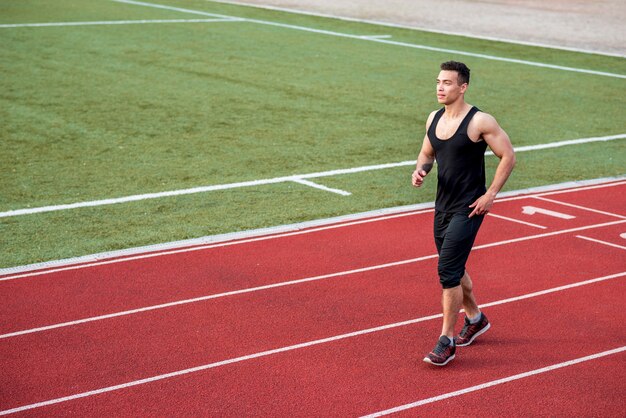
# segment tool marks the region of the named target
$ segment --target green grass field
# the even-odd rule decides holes
[[[0,212],[239,182],[412,160],[419,150],[428,113],[438,107],[434,92],[439,63],[451,59],[465,61],[472,70],[472,83],[466,100],[497,117],[516,147],[626,133],[626,59],[516,45],[195,0],[158,0],[169,9],[104,0],[0,1],[0,135],[1,151]],[[292,182],[288,182],[53,212],[0,217],[0,268],[222,233],[233,232],[434,200],[434,178],[419,190],[410,187],[411,166],[311,179],[319,184],[351,192],[347,197]],[[505,190],[626,174],[626,140],[616,140],[519,153],[517,166]],[[235,21],[40,26],[7,26],[25,23],[205,19],[211,16],[171,9],[178,8],[248,19]],[[487,55],[615,74],[622,77],[576,72],[412,47],[408,44]],[[390,34],[389,43],[354,37]],[[491,174],[497,159],[487,157]]]

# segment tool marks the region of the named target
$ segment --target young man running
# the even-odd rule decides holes
[[[436,158],[438,167],[434,228],[434,238],[439,255],[438,272],[442,289],[443,323],[441,335],[434,349],[423,360],[438,366],[444,366],[455,357],[456,346],[465,346],[471,344],[475,338],[488,330],[490,326],[486,316],[479,310],[472,291],[472,282],[465,268],[470,251],[485,214],[489,212],[496,196],[507,180],[515,164],[515,156],[509,137],[493,117],[466,103],[464,96],[470,80],[470,71],[465,64],[453,61],[442,63],[437,81],[437,99],[445,107],[430,114],[426,126],[426,132],[411,183],[416,187],[421,187]],[[486,189],[484,155],[487,145],[500,160],[490,187]],[[454,329],[461,306],[465,309],[465,324],[459,335],[454,337]]]

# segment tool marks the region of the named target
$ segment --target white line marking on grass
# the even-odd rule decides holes
[[[551,199],[541,196],[534,196],[534,198],[540,200],[550,202],[557,204],[575,208],[590,212],[597,213],[605,215],[622,219],[626,219],[626,216],[619,215],[617,214],[599,210],[578,205],[560,201]]]
[[[294,179],[293,182],[311,187],[330,192],[342,195],[343,196],[349,196],[352,194],[349,192],[338,189],[331,188],[303,179]]]
[[[542,229],[547,229],[547,227],[540,225],[532,223],[527,222],[520,220],[495,214],[489,211],[488,215],[493,217],[502,219],[513,222],[518,223],[537,228]]]
[[[623,246],[616,244],[588,237],[580,235],[578,235],[575,237],[582,239],[597,243],[603,244],[604,245],[626,250],[626,246]]]
[[[207,237],[177,242],[110,252],[75,258],[8,268],[0,269],[0,275],[42,269],[46,270],[8,276],[0,278],[0,282],[41,275],[142,259],[240,244],[310,233],[360,224],[419,214],[433,211],[434,202],[389,209],[391,212],[376,218],[359,219],[372,213],[370,212],[318,221],[311,221],[299,224],[270,228],[257,231],[247,231],[242,233],[226,234],[228,242],[207,243],[212,237]],[[520,193],[529,193],[546,189],[553,190],[560,187],[576,187],[576,183],[569,182],[558,185],[554,185],[503,193],[502,195],[516,195]],[[573,232],[583,229],[600,227],[623,223],[625,221],[616,221],[589,227],[585,226],[563,231],[556,231],[549,234]],[[525,196],[504,197],[496,201],[507,201],[535,197],[530,194]],[[576,188],[552,192],[557,193],[576,192]],[[596,186],[582,187],[578,190],[596,189],[603,186]],[[610,187],[626,183],[625,182],[607,184],[603,187]],[[260,236],[249,238],[256,233],[262,234]],[[336,222],[342,222],[347,220],[349,222],[338,224],[332,224]],[[172,249],[178,246],[188,247],[180,249]],[[66,267],[54,268],[59,264]],[[516,240],[524,240],[529,238],[524,237]],[[312,228],[305,230],[298,230],[302,228]],[[115,257],[122,257],[117,259],[109,260]],[[402,212],[395,213],[396,209]],[[375,217],[379,211],[375,211]],[[98,259],[109,259],[104,261]],[[599,179],[603,181],[608,179]],[[233,239],[238,241],[229,241]]]
[[[254,19],[245,19],[245,21],[260,24],[327,35],[361,40],[411,48],[427,50],[437,52],[449,53],[466,56],[532,66],[567,71],[619,78],[626,78],[626,75],[556,65],[524,60],[500,57],[489,55],[427,46],[403,42],[399,42],[376,38],[366,37],[332,31],[316,29],[308,27]],[[144,2],[125,0],[111,0],[118,2],[185,12],[190,13],[207,15],[207,13],[199,11],[168,6]],[[210,14],[213,16],[225,17],[224,15],[220,15]]]
[[[621,347],[583,357],[522,373],[480,384],[456,391],[447,393],[385,410],[361,417],[364,418],[373,418],[400,412],[427,404],[466,394],[502,384],[548,372],[585,362],[620,353],[626,351],[626,346]]]
[[[542,144],[523,146],[519,147],[515,147],[515,152],[520,152],[540,150],[553,148],[557,148],[565,146],[583,144],[597,142],[602,142],[615,140],[622,139],[626,138],[626,134],[616,134],[607,136],[595,137],[581,138],[577,139],[560,141]]]
[[[288,286],[317,281],[337,277],[345,276],[393,267],[420,262],[438,257],[438,253],[416,258],[353,269],[284,282],[275,283],[258,287],[242,289],[188,299],[108,314],[40,327],[13,332],[0,335],[0,339],[13,337],[86,323],[160,309],[181,305],[200,302],[208,300]],[[571,229],[501,241],[473,247],[472,251],[541,238],[610,225],[626,223],[626,221],[615,221],[608,224],[604,224],[581,227]],[[0,282],[28,276],[51,273],[53,270],[0,279]],[[125,259],[91,264],[93,265],[110,264],[129,260]],[[68,270],[82,268],[90,265],[84,265],[57,270]],[[133,258],[145,258],[159,256],[164,254],[153,254]],[[185,251],[172,251],[172,253]]]
[[[230,19],[241,19],[237,17],[218,14],[201,11],[194,10],[183,8],[174,7],[172,6],[149,3],[131,0],[110,0],[115,2],[148,7],[161,9],[175,11],[183,13],[194,14],[198,15],[216,17]]]
[[[592,50],[553,45],[502,38],[478,35],[464,32],[457,32],[445,31],[422,27],[405,25],[387,22],[355,18],[323,13],[286,8],[273,6],[247,3],[239,1],[235,2],[226,0],[205,0],[210,2],[227,4],[285,12],[303,15],[321,17],[353,22],[371,24],[379,26],[398,28],[403,29],[448,35],[459,36],[470,38],[522,45],[583,53],[617,57],[624,58],[626,55]]]
[[[164,374],[154,376],[121,384],[98,389],[27,405],[7,410],[0,411],[0,415],[6,415],[78,399],[114,391],[197,372],[267,356],[323,344],[345,339],[405,326],[436,319],[441,318],[442,314],[433,315],[361,330],[288,346],[247,355]],[[508,303],[548,294],[573,288],[626,276],[626,271],[614,274],[541,291],[480,305],[480,308]]]
[[[359,37],[365,39],[387,39],[392,38],[392,35],[363,35]]]
[[[0,24],[0,28],[11,28],[34,27],[56,27],[79,26],[106,25],[118,25],[141,24],[166,23],[200,23],[223,22],[232,22],[241,21],[241,19],[233,18],[217,18],[215,19],[171,19],[149,20],[131,20],[109,21],[74,22],[61,22],[39,23],[6,24]]]
[[[34,214],[89,207],[94,207],[153,199],[185,195],[238,188],[260,186],[288,182],[298,182],[298,180],[349,174],[415,165],[415,160],[401,162],[373,165],[305,174],[300,174],[288,176],[217,185],[206,186],[184,189],[135,195],[117,198],[112,198],[99,200],[30,208],[19,209],[0,212],[0,218]],[[522,152],[602,141],[608,141],[626,138],[626,134],[577,139],[515,148],[515,152]],[[488,152],[484,155],[494,156],[492,152]]]

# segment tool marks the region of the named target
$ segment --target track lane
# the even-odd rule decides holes
[[[316,282],[254,294],[248,294],[157,311],[0,340],[0,366],[7,381],[2,402],[26,403],[67,395],[68,388],[83,391],[235,357],[366,328],[439,313],[440,288],[435,277],[436,259],[421,263],[394,267],[381,272],[369,272],[324,282]],[[477,286],[477,296],[482,303],[506,298],[621,271],[621,251],[616,248],[603,266],[593,262],[597,255],[587,250],[596,244],[560,237],[550,237],[543,247],[527,241],[517,243],[514,250],[523,253],[525,257],[513,257],[511,247],[499,247],[475,254],[469,267]],[[537,275],[535,265],[553,265]],[[560,264],[551,263],[563,253]]]
[[[259,286],[263,286],[313,276],[437,254],[433,242],[424,238],[431,235],[432,212],[425,212],[416,218],[406,217],[316,232],[309,235],[281,237],[271,240],[162,256],[152,259],[135,260],[122,263],[49,274],[43,276],[0,282],[0,297],[6,296],[7,303],[0,306],[0,334],[129,310]],[[476,247],[495,242],[499,245],[508,245],[506,240],[532,236],[538,232],[535,228],[489,216],[477,238]],[[587,226],[606,221],[606,215],[587,214]],[[519,212],[523,202],[503,202],[503,210]],[[28,315],[21,315],[24,306],[29,306]],[[577,219],[575,226],[585,225],[582,219]]]
[[[439,330],[439,321],[430,321],[270,356],[58,404],[31,411],[30,416],[54,415],[70,411],[81,416],[111,415],[156,415],[283,416],[342,416],[368,413],[501,378],[626,345],[626,336],[614,333],[615,325],[626,320],[626,313],[621,308],[625,290],[623,278],[569,290],[565,293],[547,295],[489,308],[489,314],[494,326],[492,330],[470,347],[459,349],[458,358],[444,370],[454,373],[454,379],[447,379],[445,385],[441,384],[442,369],[424,364],[420,359],[430,348]],[[621,411],[621,401],[614,397],[609,399],[611,411]],[[485,414],[501,412],[501,405],[494,411],[484,410]],[[587,405],[579,405],[577,411],[584,411]]]
[[[626,352],[621,352],[559,369],[466,394],[409,409],[394,414],[395,417],[436,416],[443,410],[453,410],[457,415],[468,416],[485,416],[487,411],[501,411],[505,404],[507,417],[551,416],[567,418],[577,416],[616,418],[622,417],[625,405],[623,400],[626,393]]]
[[[397,215],[377,217],[373,220],[361,220],[308,229],[304,234],[293,235],[289,233],[250,242],[244,239],[204,249],[191,248],[189,253],[180,248],[172,254],[83,268],[0,282],[0,297],[7,302],[0,306],[0,334],[57,323],[126,311],[139,308],[276,283],[298,277],[308,277],[428,255],[436,253],[431,237],[432,210],[421,210],[406,216]],[[489,216],[478,236],[476,245],[516,238],[537,233],[536,228]],[[610,211],[609,205],[620,207],[619,191],[626,190],[626,183],[617,185],[613,183],[585,188],[582,193],[569,190],[547,194],[551,198],[562,197],[575,200],[590,193],[593,203]],[[522,215],[522,206],[531,202],[540,205],[545,203],[527,196],[499,200],[494,207],[494,214],[524,221],[535,220]],[[600,214],[586,212],[579,215],[573,222],[577,225],[604,222],[613,218]],[[557,228],[570,228],[574,223],[557,220]],[[548,231],[555,230],[554,219],[548,219]],[[30,307],[28,316],[19,315],[25,305]]]
[[[281,237],[268,240],[118,263],[0,282],[0,299],[8,301],[0,306],[0,334],[24,329],[187,299],[342,271],[437,254],[432,237],[432,211],[422,214],[320,231],[304,235]],[[534,228],[490,217],[479,234],[476,245],[530,235],[537,232]],[[20,315],[28,305],[28,316]]]

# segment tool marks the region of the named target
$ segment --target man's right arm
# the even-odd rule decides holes
[[[416,188],[421,186],[426,175],[429,173],[433,166],[435,159],[435,154],[427,134],[424,137],[422,147],[417,159],[416,168],[412,176],[412,183]],[[427,132],[436,112],[432,112],[429,116],[426,126],[426,130]]]

